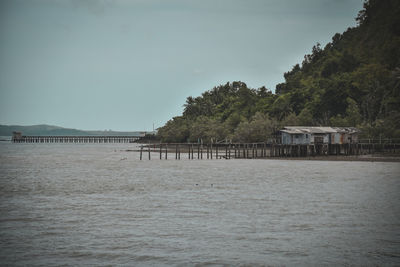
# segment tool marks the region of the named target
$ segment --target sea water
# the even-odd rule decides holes
[[[120,265],[133,266],[164,265],[289,265],[400,265],[400,163],[291,160],[238,159],[226,160],[188,160],[184,153],[178,161],[172,153],[167,160],[159,160],[159,153],[152,153],[152,160],[139,160],[139,153],[127,151],[136,149],[134,144],[14,144],[0,141],[0,265],[7,266],[70,265]]]

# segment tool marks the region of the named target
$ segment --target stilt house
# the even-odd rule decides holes
[[[280,129],[281,136],[281,140],[282,144],[298,145],[303,144],[338,144],[357,143],[359,130],[353,127],[314,127],[292,126],[288,126],[281,130]]]

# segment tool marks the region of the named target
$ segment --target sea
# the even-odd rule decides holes
[[[159,160],[159,153],[152,153],[150,161],[145,155],[141,161],[136,144],[15,144],[4,140],[0,144],[0,266],[339,266],[400,266],[400,163],[383,162],[249,159],[189,160],[184,153],[178,161],[172,152],[168,159]]]

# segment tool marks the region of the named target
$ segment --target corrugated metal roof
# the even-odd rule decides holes
[[[355,133],[359,131],[357,128],[351,127],[315,127],[295,126],[286,126],[285,128],[280,131],[285,133],[294,134],[303,134],[308,133],[317,134],[338,133],[347,133],[351,134]]]
[[[302,134],[303,132],[299,130],[293,129],[295,130],[284,129],[280,131],[283,132],[291,134]]]

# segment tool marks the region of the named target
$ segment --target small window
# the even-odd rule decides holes
[[[308,134],[306,134],[306,138],[308,138]]]

